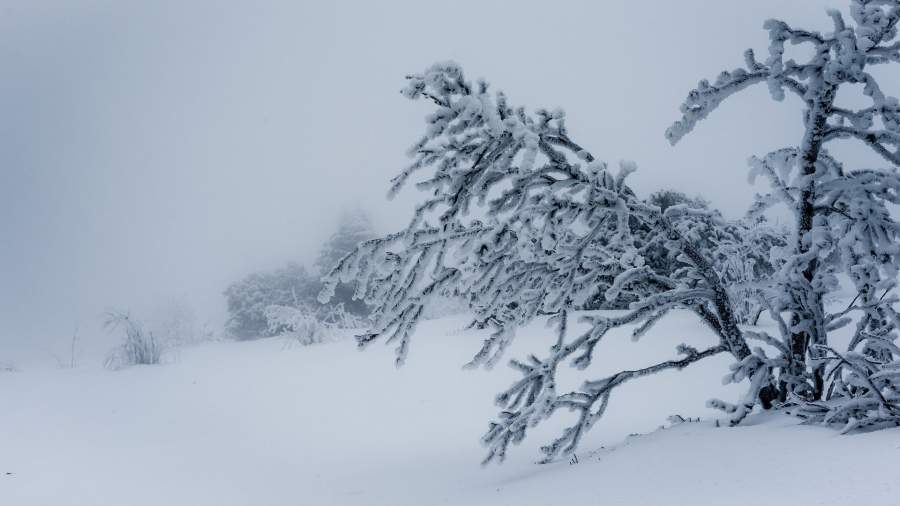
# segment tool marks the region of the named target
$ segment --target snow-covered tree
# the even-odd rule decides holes
[[[319,318],[322,324],[335,325],[346,325],[357,329],[370,308],[362,301],[352,299],[353,289],[345,285],[337,286],[335,296],[326,304],[318,303],[317,296],[323,286],[319,279],[360,243],[375,236],[368,216],[359,209],[344,212],[340,217],[337,230],[321,247],[314,264],[314,272],[310,273],[304,266],[292,262],[278,269],[253,273],[231,284],[224,292],[229,316],[227,330],[238,339],[249,339],[279,335],[291,331],[292,325],[282,323],[299,321],[305,318]],[[295,316],[286,318],[287,313]]]
[[[780,352],[773,360],[760,351],[754,354],[767,369],[777,370],[779,400],[811,420],[844,424],[847,431],[861,425],[900,424],[900,362],[900,351],[895,344],[898,316],[894,308],[898,264],[898,226],[891,216],[891,207],[899,203],[900,102],[884,93],[871,68],[900,61],[900,42],[897,38],[900,2],[893,0],[851,0],[850,13],[855,24],[848,24],[839,11],[827,11],[833,22],[833,31],[825,33],[794,28],[779,20],[765,22],[771,40],[768,57],[760,63],[750,49],[745,54],[745,67],[722,73],[712,84],[704,79],[681,106],[683,117],[666,132],[671,143],[676,143],[727,98],[755,83],[766,83],[774,100],[783,101],[787,91],[801,99],[804,134],[797,144],[751,159],[751,177],[766,177],[773,191],[757,199],[754,215],[775,204],[785,204],[796,216],[791,248],[782,250],[781,269],[775,277],[769,314],[779,323],[780,337],[762,336]],[[877,153],[888,165],[882,168],[847,167],[829,153],[825,146],[837,139],[857,139]],[[836,290],[841,279],[849,279],[857,294],[847,308],[829,313],[824,302],[825,296]],[[786,43],[809,46],[812,56],[806,61],[784,60]],[[838,352],[832,336],[844,326],[856,324],[848,349]],[[867,107],[857,108],[840,104],[855,93],[869,101]]]
[[[275,335],[266,316],[266,309],[272,305],[296,307],[314,300],[320,286],[316,278],[310,275],[304,267],[298,264],[288,264],[286,267],[269,272],[260,272],[251,274],[231,284],[224,292],[229,316],[227,330],[238,339],[253,339],[261,337]]]
[[[405,231],[363,243],[336,266],[323,292],[323,301],[338,282],[357,282],[356,295],[376,307],[372,331],[358,338],[362,346],[382,336],[398,343],[397,364],[405,359],[412,334],[430,297],[450,293],[464,296],[479,325],[494,329],[469,365],[489,367],[497,363],[515,335],[515,329],[541,315],[550,314],[558,330],[545,358],[530,357],[527,362],[513,361],[524,377],[497,398],[503,409],[485,437],[490,459],[504,457],[508,444],[522,440],[527,429],[562,408],[579,412],[578,421],[545,449],[547,459],[575,448],[581,437],[604,412],[612,389],[631,379],[666,369],[680,369],[709,356],[727,352],[742,360],[751,355],[732,310],[726,286],[712,262],[716,254],[704,254],[694,246],[700,237],[718,236],[714,248],[724,247],[735,238],[715,211],[681,204],[662,209],[636,197],[624,180],[636,167],[625,161],[615,173],[569,137],[563,112],[540,110],[533,114],[509,105],[504,95],[491,93],[486,82],[470,83],[456,64],[442,62],[411,78],[404,92],[411,99],[426,98],[437,106],[424,137],[411,150],[415,162],[393,180],[394,193],[418,172],[427,174],[416,186],[429,193]],[[692,311],[721,338],[718,344],[702,351],[680,345],[679,358],[588,382],[577,392],[556,392],[557,368],[568,359],[576,368],[587,368],[602,337],[612,328],[635,324],[634,337],[639,337],[675,307]],[[627,313],[617,316],[583,316],[591,325],[587,332],[573,336],[567,333],[571,311],[601,293],[610,301],[625,297],[635,300]],[[663,251],[672,262],[660,273],[646,259]]]
[[[848,28],[835,12],[835,34],[796,31],[777,21],[766,22],[772,38],[771,57],[763,64],[747,53],[747,69],[723,74],[713,85],[702,81],[683,107],[684,118],[667,131],[670,141],[677,141],[728,96],[756,82],[767,82],[777,99],[785,88],[805,98],[807,133],[799,147],[785,149],[753,161],[754,170],[771,178],[774,193],[761,197],[745,221],[727,222],[714,210],[687,202],[666,205],[638,198],[625,182],[635,165],[624,161],[615,172],[570,137],[563,112],[512,107],[504,94],[490,92],[487,82],[467,80],[458,64],[443,62],[409,78],[403,95],[435,104],[423,137],[409,149],[414,162],[393,179],[392,195],[414,178],[425,195],[406,230],[363,243],[334,268],[320,297],[325,301],[339,282],[356,282],[355,296],[375,306],[372,330],[358,338],[361,346],[383,337],[397,344],[397,364],[404,362],[416,326],[430,297],[451,293],[465,297],[477,325],[493,329],[469,365],[490,367],[499,361],[521,325],[546,314],[556,330],[545,354],[510,362],[523,376],[496,398],[501,410],[483,438],[489,460],[503,459],[510,444],[520,442],[530,429],[561,409],[577,412],[577,420],[543,449],[546,460],[575,449],[584,433],[604,414],[614,389],[628,381],[669,369],[681,369],[710,356],[726,353],[736,359],[728,380],[749,383],[747,392],[736,405],[713,401],[738,423],[757,405],[788,407],[811,419],[856,425],[900,421],[895,407],[900,366],[896,359],[894,296],[888,294],[896,279],[896,227],[886,206],[897,201],[896,170],[846,170],[821,147],[834,138],[859,137],[896,166],[898,112],[896,100],[884,97],[864,66],[900,60],[897,43],[892,45],[898,2],[856,0],[851,5],[857,28]],[[637,339],[674,309],[689,310],[718,337],[719,343],[702,350],[680,344],[673,359],[587,381],[576,391],[557,391],[557,371],[566,362],[581,370],[589,366],[603,337],[613,328],[629,326]],[[739,327],[739,306],[731,299],[738,285],[750,286],[783,332],[781,338]],[[586,332],[569,333],[572,312],[601,293],[608,301],[628,300],[628,311],[616,314],[585,314]],[[758,222],[766,207],[780,200],[797,209],[797,228],[791,237]],[[823,295],[836,288],[840,273],[852,278],[860,296],[845,310],[831,315],[823,310]],[[874,106],[857,112],[833,105],[837,86],[863,81]],[[846,323],[851,312],[862,312],[850,351],[842,354],[829,347],[828,334]],[[788,41],[814,43],[817,54],[809,64],[781,61],[783,44]]]

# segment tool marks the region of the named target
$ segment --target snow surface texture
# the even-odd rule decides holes
[[[826,428],[798,426],[796,419],[752,417],[736,428],[716,428],[713,421],[722,414],[702,407],[709,396],[735,396],[734,384],[713,392],[708,388],[726,369],[729,358],[719,356],[680,372],[670,371],[626,385],[609,401],[615,406],[583,441],[576,460],[535,465],[536,448],[564,425],[565,412],[545,424],[500,466],[479,467],[484,451],[477,442],[495,409],[491,397],[517,375],[510,369],[462,371],[483,334],[457,331],[467,321],[460,317],[423,322],[410,352],[416,358],[399,370],[392,368],[393,348],[379,346],[358,354],[351,340],[285,349],[279,339],[208,344],[182,350],[171,363],[112,372],[95,365],[63,370],[43,370],[21,363],[18,371],[0,372],[0,505],[370,505],[654,505],[797,505],[896,504],[899,493],[900,431],[895,429],[847,436]],[[646,339],[632,344],[629,329],[616,329],[593,367],[600,373],[664,357],[671,347],[654,341],[665,339],[700,346],[716,341],[690,314],[677,314]],[[553,333],[538,324],[525,328],[513,348],[532,349]],[[666,419],[675,414],[703,421],[674,424]],[[865,472],[846,473],[849,464],[867,462]]]

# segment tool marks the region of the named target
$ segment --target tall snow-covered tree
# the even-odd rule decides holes
[[[822,150],[823,144],[835,138],[859,137],[896,166],[898,102],[883,96],[864,66],[900,60],[894,39],[898,2],[856,0],[850,5],[858,27],[848,28],[838,13],[832,13],[836,29],[832,35],[796,30],[779,21],[766,22],[772,40],[771,57],[761,64],[748,52],[746,69],[725,73],[713,85],[702,81],[683,107],[684,117],[667,132],[674,143],[726,97],[756,82],[767,82],[777,99],[784,88],[804,96],[807,132],[800,145],[753,160],[753,170],[770,178],[775,191],[759,199],[747,219],[728,223],[715,211],[686,202],[668,205],[638,198],[624,181],[636,166],[625,161],[615,172],[569,136],[563,112],[512,107],[504,94],[491,92],[486,81],[470,82],[455,63],[439,63],[409,79],[403,95],[435,104],[423,137],[409,149],[414,162],[393,179],[392,194],[414,179],[426,196],[404,231],[364,242],[333,269],[320,298],[327,299],[338,282],[356,282],[355,296],[375,305],[373,328],[358,339],[362,346],[383,337],[397,344],[397,364],[403,363],[424,306],[435,295],[453,293],[465,297],[478,325],[493,328],[470,366],[496,365],[521,325],[546,314],[556,329],[544,355],[510,362],[523,376],[496,398],[501,410],[482,440],[488,449],[487,460],[503,459],[510,444],[520,443],[530,429],[561,409],[577,412],[577,420],[543,449],[546,460],[574,450],[584,434],[603,416],[616,386],[666,369],[680,369],[711,356],[727,352],[736,362],[726,378],[747,384],[747,393],[734,405],[712,400],[738,424],[756,405],[784,407],[810,419],[853,428],[863,424],[896,423],[900,366],[895,340],[894,296],[888,294],[896,279],[896,227],[886,206],[897,202],[896,169],[849,171]],[[608,330],[628,325],[637,339],[674,309],[689,310],[718,337],[718,343],[702,351],[682,344],[673,359],[599,378],[588,378],[578,390],[557,391],[557,371],[566,361],[579,370],[589,366]],[[782,333],[780,337],[740,328],[733,287],[749,281]],[[582,314],[588,331],[569,333],[572,311],[598,295],[631,302],[624,314]],[[758,223],[758,217],[779,198],[796,209],[798,220],[791,239]],[[837,107],[833,102],[837,86],[864,81],[874,106],[856,111]],[[852,279],[860,294],[845,310],[827,314],[822,302],[842,274]],[[808,65],[780,60],[785,41],[814,43],[818,52]],[[861,313],[849,352],[839,353],[828,340],[829,333],[848,323],[853,312]],[[734,261],[737,254],[768,261],[769,272]],[[767,240],[746,240],[759,233]]]
[[[759,198],[752,212],[758,213],[775,204],[785,204],[795,215],[792,247],[784,252],[781,270],[775,278],[771,315],[779,324],[780,338],[765,337],[782,351],[778,359],[761,358],[769,368],[778,370],[778,398],[804,416],[820,421],[846,424],[846,431],[858,426],[900,423],[898,388],[900,350],[895,345],[898,316],[894,308],[898,265],[898,226],[891,216],[891,207],[898,204],[900,153],[900,102],[894,97],[886,95],[871,69],[900,61],[900,43],[897,39],[900,2],[893,0],[851,0],[850,13],[854,24],[848,24],[839,10],[828,10],[834,30],[826,33],[794,28],[782,21],[770,20],[765,23],[771,41],[767,58],[760,62],[750,49],[745,54],[745,67],[721,73],[713,83],[704,80],[690,93],[681,108],[683,115],[666,133],[674,145],[726,99],[751,85],[765,82],[774,100],[783,101],[787,93],[800,97],[804,134],[796,143],[751,160],[751,177],[766,177],[773,191]],[[828,153],[826,146],[837,139],[859,140],[884,160],[886,167],[848,167]],[[849,279],[857,295],[846,309],[830,312],[824,302],[825,295],[836,290],[841,279]],[[784,60],[787,43],[808,46],[813,56],[807,61]],[[844,326],[856,324],[847,351],[838,352],[832,336]],[[844,105],[854,95],[867,99],[869,105],[860,108]]]

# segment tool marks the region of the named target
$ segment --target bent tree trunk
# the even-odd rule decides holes
[[[823,352],[811,346],[825,343],[822,316],[824,312],[822,297],[811,287],[819,265],[816,257],[809,259],[802,273],[802,281],[795,281],[793,289],[794,306],[791,317],[792,330],[790,342],[790,364],[787,370],[788,379],[783,377],[779,383],[779,396],[783,402],[791,392],[809,400],[821,399],[824,387],[824,365],[817,365],[812,370],[812,385],[801,379],[807,376],[806,357],[817,358]],[[806,180],[797,202],[797,239],[796,250],[801,256],[809,252],[811,247],[811,233],[816,217],[816,194],[814,177],[827,128],[827,120],[831,113],[836,91],[835,86],[822,82],[822,91],[807,112],[806,126],[799,153],[800,169]]]
[[[668,230],[670,237],[679,241],[682,251],[698,269],[707,284],[714,294],[713,302],[719,326],[720,337],[728,351],[739,361],[749,356],[751,352],[738,325],[730,299],[726,290],[714,268],[703,254],[692,244],[678,233],[664,217],[660,223]]]

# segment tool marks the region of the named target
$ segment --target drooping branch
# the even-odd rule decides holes
[[[700,351],[682,344],[678,350],[685,358],[668,360],[640,369],[621,371],[606,378],[586,382],[580,391],[555,396],[555,379],[551,373],[538,374],[542,370],[553,370],[555,366],[548,367],[546,363],[535,360],[533,365],[516,364],[520,368],[525,369],[533,375],[522,380],[497,399],[504,403],[512,394],[517,394],[510,406],[517,407],[526,388],[531,389],[527,397],[532,401],[517,411],[504,410],[498,420],[491,423],[483,441],[489,452],[483,463],[504,459],[509,445],[518,443],[524,438],[527,427],[531,426],[562,408],[578,412],[578,419],[574,424],[564,430],[561,436],[542,448],[545,463],[561,455],[573,452],[583,436],[606,411],[612,390],[631,380],[672,369],[680,370],[705,358],[728,351],[726,346],[720,345]]]

